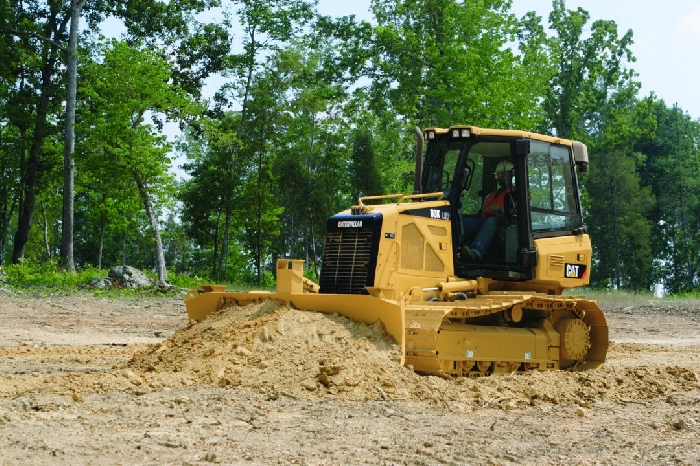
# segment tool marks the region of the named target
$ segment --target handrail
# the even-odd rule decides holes
[[[359,198],[358,202],[360,206],[365,206],[364,202],[370,200],[374,200],[391,199],[398,198],[397,204],[401,204],[408,200],[420,199],[425,198],[436,198],[430,200],[440,200],[444,199],[444,192],[433,192],[431,193],[407,194],[391,194],[385,195],[363,196]]]

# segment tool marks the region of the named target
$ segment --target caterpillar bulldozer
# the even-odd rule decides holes
[[[410,194],[362,196],[354,206],[329,218],[318,285],[303,277],[303,260],[279,259],[276,266],[277,286],[276,292],[231,292],[223,285],[203,285],[186,293],[185,304],[192,323],[224,308],[269,299],[280,300],[303,310],[340,314],[356,321],[374,324],[378,319],[403,350],[402,364],[421,374],[449,377],[471,377],[530,370],[580,370],[601,368],[608,350],[608,329],[604,313],[593,300],[563,294],[564,290],[588,285],[592,250],[582,215],[577,173],[588,170],[587,146],[579,142],[525,131],[490,129],[458,124],[448,128],[416,129],[414,192]],[[484,217],[482,209],[490,192],[506,191],[501,214],[492,222],[486,249],[474,255],[474,233],[465,227]],[[498,166],[509,169],[499,180],[507,186],[498,186]]]

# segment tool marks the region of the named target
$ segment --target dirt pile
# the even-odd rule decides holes
[[[380,323],[371,326],[358,323],[341,316],[295,310],[273,301],[253,305],[230,308],[174,335],[169,339],[147,351],[135,355],[128,367],[151,376],[166,373],[179,374],[194,384],[243,387],[274,396],[281,394],[298,398],[314,398],[329,396],[344,400],[365,400],[382,398],[401,399],[429,399],[434,391],[433,385],[441,380],[428,380],[400,366],[400,349]]]
[[[510,409],[539,402],[577,404],[588,407],[599,400],[619,402],[644,400],[660,396],[673,397],[698,388],[698,373],[687,367],[668,366],[664,368],[622,367],[608,364],[604,370],[574,373],[559,371],[503,375],[474,380],[464,379],[450,380],[420,376],[399,365],[401,351],[379,323],[368,327],[340,316],[294,310],[281,303],[267,302],[261,304],[231,308],[176,334],[161,344],[135,355],[128,367],[149,379],[168,374],[178,375],[183,383],[243,387],[275,397],[281,395],[307,399],[326,397],[342,400],[373,400],[380,399],[449,402],[466,409],[470,406],[496,406]],[[612,345],[611,352],[644,352],[645,345],[631,344]]]
[[[517,409],[542,403],[593,406],[596,402],[635,403],[662,397],[669,401],[682,403],[686,394],[700,388],[698,365],[673,363],[680,354],[683,360],[694,359],[697,348],[680,346],[671,348],[635,343],[611,344],[606,365],[601,371],[575,372],[532,372],[493,376],[479,379],[444,379],[418,375],[400,365],[400,349],[380,324],[366,325],[335,315],[296,310],[279,303],[269,301],[243,307],[232,307],[194,325],[183,328],[161,343],[106,347],[102,346],[69,347],[65,346],[25,345],[0,348],[0,357],[8,361],[21,361],[24,371],[6,377],[0,384],[0,397],[14,397],[24,394],[60,394],[80,398],[89,394],[122,391],[140,395],[169,388],[204,386],[242,388],[276,399],[281,396],[293,399],[315,400],[324,398],[343,401],[390,400],[417,401],[446,405],[456,411],[469,411],[482,407]],[[638,364],[646,357],[667,360],[669,364]],[[627,357],[635,363],[626,366]]]

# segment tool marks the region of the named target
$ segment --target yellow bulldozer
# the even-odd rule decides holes
[[[462,125],[445,128],[416,129],[414,193],[360,197],[357,205],[328,219],[319,281],[318,285],[303,277],[303,260],[278,259],[276,292],[230,292],[222,285],[204,285],[187,293],[185,301],[190,322],[196,322],[221,309],[267,299],[280,300],[302,310],[336,313],[359,322],[373,323],[379,320],[402,349],[402,364],[421,374],[443,376],[480,376],[526,370],[591,369],[602,367],[608,348],[608,329],[605,315],[593,300],[563,294],[564,290],[588,285],[592,251],[582,216],[577,173],[588,170],[587,147],[580,142],[523,131],[491,129]]]

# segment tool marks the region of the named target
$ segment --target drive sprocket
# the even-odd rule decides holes
[[[554,328],[560,333],[560,367],[565,368],[584,361],[586,354],[591,346],[590,329],[588,325],[580,318],[572,316],[555,320]]]

